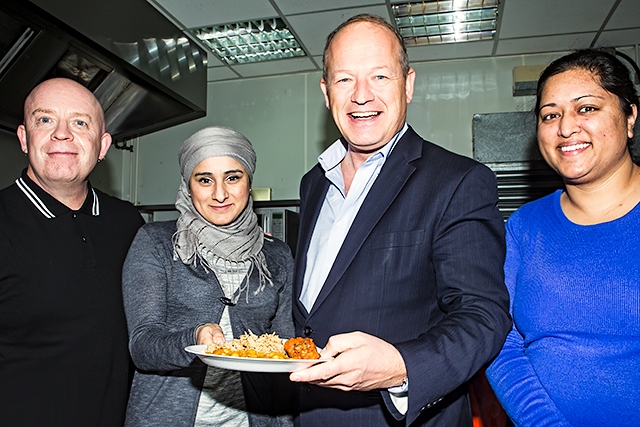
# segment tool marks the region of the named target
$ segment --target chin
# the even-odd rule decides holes
[[[223,219],[217,218],[219,219],[215,219],[209,220],[210,223],[216,226],[224,226],[228,225],[234,221],[232,220]]]
[[[564,173],[559,173],[565,184],[571,185],[575,185],[587,182],[589,179],[586,174],[581,171],[567,171]]]

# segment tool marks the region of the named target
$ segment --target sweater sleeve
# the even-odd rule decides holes
[[[293,259],[288,246],[282,244],[281,256],[278,261],[282,270],[282,286],[279,293],[277,310],[275,316],[272,326],[273,331],[283,338],[289,338],[295,335],[292,310],[292,297],[293,275]]]
[[[539,380],[533,367],[525,354],[525,340],[517,328],[517,319],[514,317],[514,325],[506,340],[501,352],[486,371],[489,381],[504,409],[517,427],[536,426],[570,427],[570,425],[559,411]],[[522,261],[519,251],[518,242],[513,232],[515,216],[512,216],[507,224],[507,252],[505,264],[505,281],[511,297],[511,314],[513,315],[513,303],[519,266]]]
[[[166,254],[166,242],[159,241],[149,234],[147,226],[143,226],[138,232],[131,246],[123,267],[123,291],[125,310],[129,332],[129,349],[134,363],[138,369],[152,371],[167,371],[188,366],[195,358],[183,349],[187,346],[195,344],[195,328],[200,325],[179,329],[175,329],[166,323],[168,306],[166,297],[167,293],[168,281],[165,264],[170,262],[170,254]]]

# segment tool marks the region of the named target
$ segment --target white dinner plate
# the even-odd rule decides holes
[[[281,359],[251,358],[231,356],[216,355],[204,353],[208,345],[193,345],[185,348],[186,351],[196,355],[207,365],[224,369],[241,371],[254,372],[280,373],[291,372],[330,360],[331,359]]]

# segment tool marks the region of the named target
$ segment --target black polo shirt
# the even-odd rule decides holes
[[[122,425],[128,396],[129,370],[128,340],[122,300],[121,285],[122,264],[134,235],[144,221],[133,205],[105,194],[89,186],[87,198],[79,211],[71,210],[44,191],[28,177],[25,170],[16,183],[0,191],[0,425],[5,426],[115,426]]]

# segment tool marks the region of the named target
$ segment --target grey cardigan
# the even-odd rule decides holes
[[[183,349],[187,346],[195,344],[195,331],[198,326],[207,323],[219,323],[224,307],[220,299],[223,293],[214,273],[205,269],[199,262],[197,266],[187,265],[173,258],[172,237],[176,230],[175,221],[148,223],[138,231],[127,256],[123,270],[123,292],[129,335],[129,347],[136,369],[127,409],[126,426],[193,426],[200,394],[207,366],[197,358]],[[229,312],[234,338],[248,330],[258,334],[273,332],[284,338],[293,336],[294,332],[291,308],[293,261],[289,247],[279,240],[265,236],[263,250],[273,282],[257,295],[253,293],[258,285],[258,272],[255,268],[250,278],[248,304],[244,292],[235,306],[229,306]],[[291,426],[291,408],[285,406],[285,402],[292,402],[294,387],[283,374],[268,374],[242,373],[242,382],[251,426]]]

